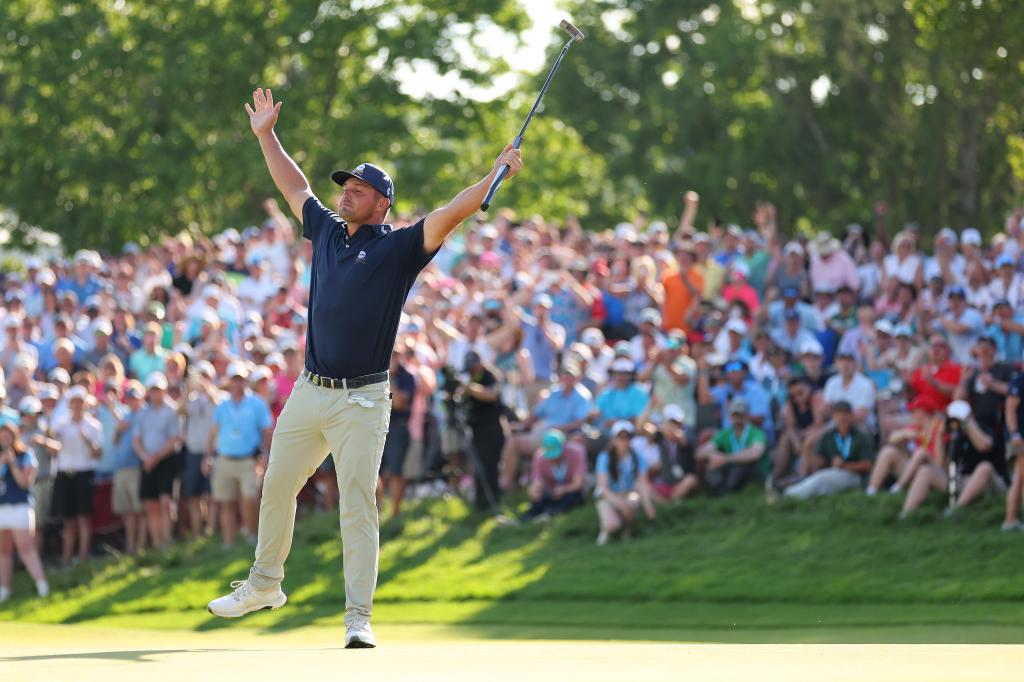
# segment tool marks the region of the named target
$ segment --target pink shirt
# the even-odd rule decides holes
[[[564,447],[563,456],[556,460],[549,460],[543,456],[543,451],[539,450],[535,453],[532,465],[531,480],[541,482],[542,489],[546,491],[553,490],[556,486],[568,483],[580,475],[586,475],[586,454],[584,449],[580,444],[573,442],[567,442]]]
[[[818,255],[812,255],[810,272],[811,276],[812,287],[815,291],[826,288],[834,292],[841,286],[845,284],[849,286],[855,291],[859,290],[860,284],[856,265],[850,256],[844,251],[837,251],[826,260],[822,260]]]
[[[275,421],[283,409],[286,402],[291,393],[296,382],[296,377],[292,377],[285,373],[279,373],[275,379],[276,384],[274,402],[272,411]]]

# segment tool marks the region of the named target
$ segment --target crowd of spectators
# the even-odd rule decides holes
[[[1021,434],[1024,337],[1024,213],[1017,211],[986,241],[975,228],[924,230],[911,223],[892,234],[881,209],[869,227],[783,237],[770,204],[756,206],[747,229],[715,219],[697,227],[699,196],[689,191],[678,225],[640,217],[612,228],[499,213],[492,223],[474,223],[451,237],[422,274],[407,301],[391,363],[393,411],[381,468],[378,506],[397,516],[405,495],[441,490],[467,495],[482,512],[505,509],[507,522],[537,521],[593,501],[603,543],[632,534],[639,517],[654,518],[660,505],[702,495],[725,495],[763,484],[770,499],[811,497],[862,488],[865,495],[904,495],[903,518],[933,495],[952,513],[988,494],[1006,496],[1005,531],[1020,530],[1019,509],[1024,489],[1024,439]],[[8,599],[15,554],[46,595],[45,564],[70,566],[102,550],[132,552],[213,534],[226,546],[254,541],[262,476],[272,427],[303,367],[311,246],[272,200],[261,225],[205,237],[183,235],[110,255],[81,250],[70,258],[26,256],[20,270],[2,273],[0,368],[0,600]],[[330,456],[298,495],[302,508],[333,508],[338,498]],[[502,499],[521,487],[529,502],[514,511]]]

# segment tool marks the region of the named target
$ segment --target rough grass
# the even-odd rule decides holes
[[[461,499],[431,500],[412,506],[402,522],[388,521],[383,528],[376,620],[386,623],[431,623],[488,629],[493,636],[572,636],[741,641],[1020,641],[1024,636],[1024,535],[999,532],[1000,506],[994,499],[953,519],[942,519],[938,506],[926,507],[914,521],[897,522],[899,499],[883,496],[871,500],[857,493],[799,503],[786,500],[770,507],[755,490],[733,498],[696,500],[665,509],[631,541],[595,547],[596,519],[590,506],[544,525],[499,526],[493,519],[472,515]],[[18,599],[0,609],[0,621],[115,624],[122,627],[215,629],[226,625],[205,612],[206,601],[226,591],[229,580],[244,578],[251,559],[251,550],[222,551],[214,541],[203,541],[132,559],[112,557],[52,578],[54,593],[48,600]],[[317,623],[339,623],[344,601],[337,522],[332,514],[318,514],[299,520],[285,583],[290,602],[284,610],[249,617],[235,626],[281,630]],[[27,578],[21,574],[14,585],[17,594],[31,593]]]

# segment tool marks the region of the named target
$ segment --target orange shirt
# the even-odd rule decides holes
[[[699,300],[704,287],[704,279],[693,267],[687,272],[686,277],[694,291],[693,292],[687,287],[678,271],[673,270],[666,272],[662,279],[661,283],[664,289],[664,303],[662,308],[663,330],[668,331],[674,329],[680,329],[687,332],[692,331],[684,318],[695,299]]]

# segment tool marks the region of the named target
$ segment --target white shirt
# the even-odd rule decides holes
[[[875,388],[874,383],[860,372],[856,372],[851,379],[849,385],[844,386],[842,374],[836,374],[826,382],[823,394],[824,400],[831,405],[841,401],[849,402],[854,410],[865,408],[869,410],[868,425],[872,427],[875,419],[873,409],[875,402]]]
[[[990,303],[992,304],[1001,299],[1007,299],[1015,310],[1019,308],[1024,298],[1024,281],[1018,273],[1014,273],[1009,286],[1004,285],[1003,279],[997,276],[989,285],[988,289],[990,296]]]
[[[890,254],[884,257],[884,266],[887,277],[894,277],[903,283],[914,283],[921,261],[919,256],[915,254],[910,255],[901,262],[896,254]]]
[[[75,422],[69,417],[55,424],[53,430],[55,437],[61,444],[61,448],[56,457],[55,471],[60,472],[70,472],[89,471],[95,469],[97,462],[92,456],[89,444],[98,449],[102,447],[103,437],[101,423],[89,414],[84,414],[81,422]]]

